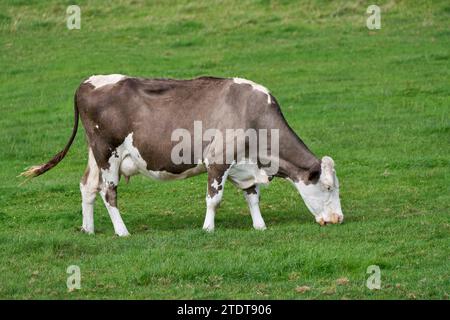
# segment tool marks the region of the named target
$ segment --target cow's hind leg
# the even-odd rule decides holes
[[[224,185],[227,178],[229,165],[210,165],[207,170],[208,174],[208,182],[206,202],[207,208],[203,229],[209,232],[214,231],[214,221],[216,209],[220,203],[222,199],[224,189]]]
[[[82,213],[83,217],[82,226],[81,230],[89,234],[94,234],[94,204],[97,192],[99,191],[100,178],[99,175],[99,168],[96,162],[91,149],[89,149],[88,161],[88,165],[80,183],[80,189],[82,197]]]
[[[100,192],[102,198],[112,221],[115,232],[118,236],[128,236],[129,233],[123,221],[117,206],[117,188],[119,181],[119,172],[121,160],[121,156],[116,150],[112,155],[109,160],[109,168],[105,169],[101,169],[102,180],[102,184]]]
[[[245,198],[248,204],[250,211],[253,223],[253,227],[257,230],[265,230],[266,226],[260,211],[259,204],[259,199],[260,197],[259,186],[257,185],[254,186],[247,189],[243,190]]]

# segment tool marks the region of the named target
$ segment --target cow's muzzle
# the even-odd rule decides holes
[[[321,217],[315,221],[320,224],[319,225],[323,226],[329,224],[340,224],[343,222],[344,218],[342,214],[335,213],[331,213],[327,218]]]

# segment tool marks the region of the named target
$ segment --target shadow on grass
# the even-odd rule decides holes
[[[127,225],[135,233],[144,233],[153,230],[166,231],[196,229],[202,228],[204,216],[184,214],[176,214],[168,216],[163,216],[158,214],[150,213],[148,214],[142,214],[138,217],[134,217],[130,214],[124,219],[128,220]],[[297,213],[290,211],[282,212],[281,210],[278,212],[268,212],[262,215],[268,228],[279,225],[304,224],[315,223],[311,215],[303,212]],[[223,229],[252,230],[252,220],[250,214],[246,215],[241,214],[223,213],[219,211],[216,215],[215,223],[216,227]],[[105,220],[100,223],[106,223]]]

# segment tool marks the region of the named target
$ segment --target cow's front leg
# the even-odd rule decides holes
[[[208,181],[206,201],[207,210],[206,211],[206,215],[203,227],[204,230],[210,232],[214,230],[214,221],[216,209],[219,205],[222,199],[224,187],[225,182],[227,178],[229,165],[210,165],[207,170],[208,174]]]
[[[114,227],[115,233],[119,236],[128,236],[129,233],[122,219],[119,211],[117,205],[117,187],[119,180],[120,157],[114,158],[114,155],[109,161],[110,165],[108,169],[102,169],[102,177],[103,181],[102,186],[100,193],[109,214]]]
[[[259,204],[259,199],[260,197],[259,186],[257,185],[254,186],[247,189],[243,190],[245,198],[248,204],[250,211],[253,223],[253,227],[257,230],[265,230],[266,226],[260,211]]]

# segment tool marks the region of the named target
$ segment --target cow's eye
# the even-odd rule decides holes
[[[332,186],[322,183],[321,182],[321,187],[323,191],[330,191],[332,190]]]

